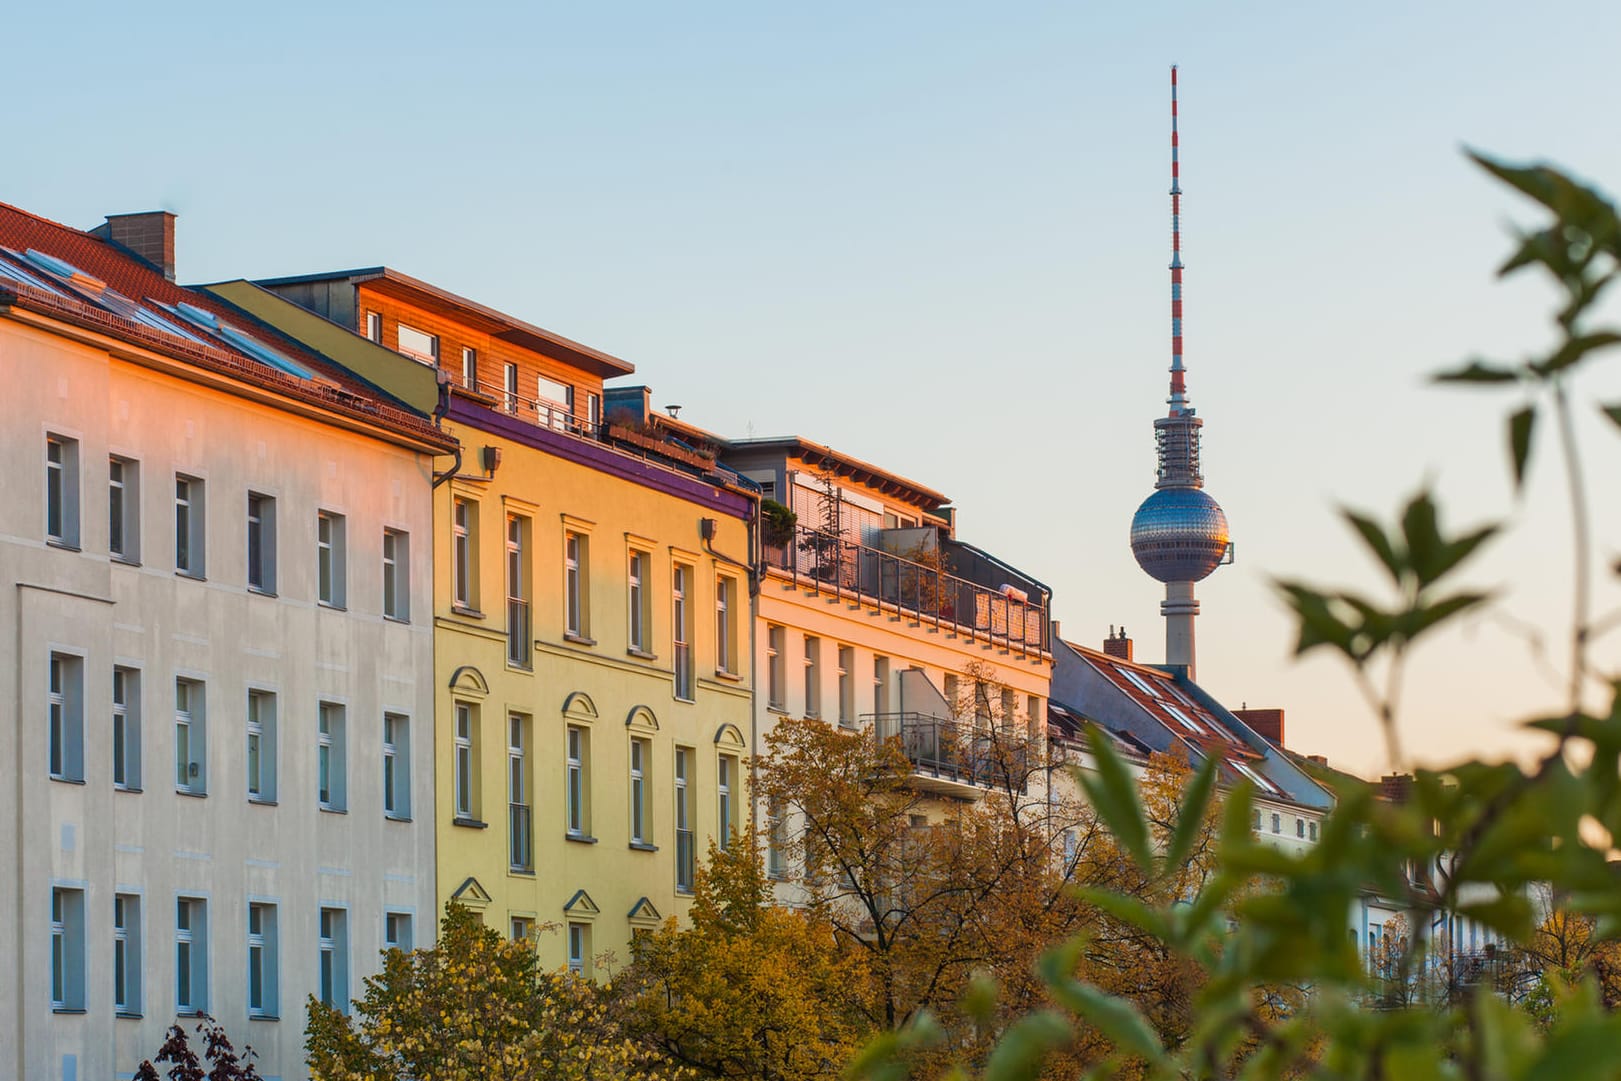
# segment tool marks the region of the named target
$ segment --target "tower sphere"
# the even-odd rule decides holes
[[[1170,487],[1157,490],[1140,505],[1133,517],[1130,534],[1132,552],[1140,566],[1148,575],[1163,583],[1199,581],[1206,577],[1222,562],[1230,543],[1228,522],[1219,504],[1201,489],[1188,487]]]

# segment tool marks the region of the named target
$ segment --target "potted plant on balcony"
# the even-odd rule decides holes
[[[761,522],[761,535],[763,544],[770,548],[785,548],[793,541],[797,524],[797,515],[787,506],[773,499],[762,499],[760,506]]]

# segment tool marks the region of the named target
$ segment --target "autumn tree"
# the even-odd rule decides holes
[[[152,1060],[144,1060],[133,1074],[134,1081],[160,1081],[161,1077],[173,1081],[263,1081],[253,1062],[256,1056],[252,1048],[245,1045],[239,1054],[222,1026],[209,1015],[198,1015],[195,1031],[203,1047],[201,1055],[195,1050],[185,1029],[179,1024],[171,1025],[167,1032],[165,1041]],[[153,1062],[170,1067],[161,1076]]]
[[[306,1034],[307,1059],[313,1081],[527,1081],[538,1077],[566,1081],[659,1081],[681,1075],[655,1054],[626,1036],[609,1015],[608,990],[566,971],[542,970],[531,943],[506,940],[463,905],[449,904],[434,948],[387,952],[382,973],[365,981],[365,992],[350,1015],[310,998]]]
[[[864,1006],[871,990],[863,955],[841,950],[824,911],[776,906],[752,827],[723,850],[711,845],[707,864],[697,872],[688,927],[674,920],[634,940],[630,965],[615,981],[627,1030],[662,1055],[705,1078],[771,1081],[799,1081],[836,1074],[872,1032]]]

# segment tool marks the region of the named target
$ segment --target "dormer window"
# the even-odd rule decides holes
[[[400,323],[398,327],[398,351],[403,355],[427,364],[436,365],[439,357],[439,340],[437,336]]]

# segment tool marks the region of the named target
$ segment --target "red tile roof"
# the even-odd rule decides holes
[[[95,290],[78,288],[19,259],[17,266],[51,286],[46,292],[0,275],[0,309],[14,306],[45,313],[182,360],[194,366],[385,427],[399,434],[445,449],[454,444],[423,417],[400,407],[358,378],[208,294],[179,286],[139,259],[83,231],[44,218],[0,202],[0,245],[21,255],[31,249],[71,265],[152,314],[193,334],[202,344],[165,334],[123,316],[113,307],[97,302]],[[160,305],[177,307],[184,302],[312,372],[317,378],[308,381],[288,374],[224,340],[190,326]]]

